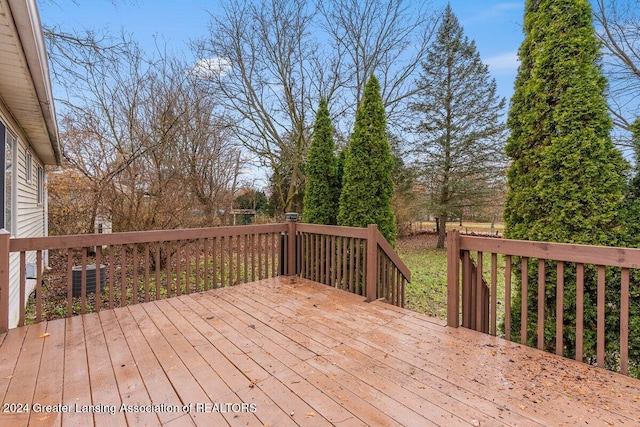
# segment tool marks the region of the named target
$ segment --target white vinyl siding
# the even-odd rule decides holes
[[[45,210],[44,203],[39,202],[37,179],[26,180],[22,178],[27,176],[27,154],[29,150],[22,137],[18,137],[13,156],[15,163],[13,170],[12,185],[14,192],[12,199],[14,204],[12,208],[13,214],[12,237],[37,237],[46,236],[45,223]],[[9,327],[16,327],[19,317],[19,305],[20,300],[19,289],[19,253],[13,253],[10,257],[10,290]],[[44,186],[44,171],[41,160],[33,153],[31,155],[32,169],[41,170],[42,190],[41,197],[46,197]],[[35,280],[26,280],[25,302],[35,287]],[[36,252],[27,252],[26,263],[36,263]]]

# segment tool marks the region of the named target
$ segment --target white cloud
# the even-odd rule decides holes
[[[220,57],[213,57],[215,58],[203,59],[196,62],[192,69],[192,72],[199,77],[204,78],[210,77],[214,75],[219,76],[223,76],[227,74],[232,69],[232,65],[226,58]]]
[[[491,72],[507,72],[516,71],[519,65],[519,60],[516,51],[512,51],[504,54],[497,55],[484,59],[483,62],[489,66]]]
[[[499,16],[506,12],[514,10],[523,10],[524,8],[522,2],[518,3],[519,2],[504,2],[506,3],[501,3],[494,5],[481,14],[484,17],[492,17]]]

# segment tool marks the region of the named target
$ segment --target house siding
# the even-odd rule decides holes
[[[15,209],[12,237],[39,237],[48,235],[45,229],[45,203],[37,204],[37,166],[43,167],[43,163],[38,157],[34,151],[29,149],[24,135],[17,126],[8,119],[6,114],[0,114],[0,119],[10,131],[17,135],[16,154],[16,166],[14,170],[13,198]],[[18,253],[11,253],[10,258],[9,316],[9,328],[17,327],[20,311],[20,277],[19,272],[20,258]],[[31,181],[27,183],[26,170],[26,153],[28,149],[32,153]],[[35,288],[35,280],[26,280],[25,302]],[[26,263],[36,263],[36,252],[29,252],[26,257]]]

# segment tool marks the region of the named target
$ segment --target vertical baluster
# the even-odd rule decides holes
[[[218,239],[214,236],[212,243],[212,263],[213,285],[213,289],[219,288],[218,287],[218,271],[217,264],[218,260],[217,253]]]
[[[240,236],[236,236],[235,243],[236,241],[236,271],[235,284],[239,284],[241,281],[241,238]]]
[[[628,375],[629,331],[629,269],[623,267],[622,271],[621,284],[621,309],[620,332],[620,372],[624,375]]]
[[[36,254],[36,263],[37,267],[36,276],[36,322],[41,322],[42,318],[42,256],[42,251],[38,250]]]
[[[497,334],[497,253],[491,253],[491,291],[490,296],[491,312],[490,316],[491,320],[490,334],[496,336]]]
[[[335,264],[336,272],[336,279],[335,286],[340,289],[342,289],[342,270],[341,265],[342,255],[341,257],[342,251],[342,247],[343,237],[337,237],[336,254],[336,260]]]
[[[144,284],[145,294],[144,301],[146,302],[150,301],[150,258],[149,243],[144,243],[144,277],[145,275]]]
[[[597,366],[601,368],[605,368],[605,292],[605,267],[600,265],[597,266],[598,270],[597,297]]]
[[[483,331],[484,316],[483,315],[485,311],[483,293],[484,295],[483,272],[483,254],[480,250],[477,253],[476,282],[476,326],[475,330],[479,331]]]
[[[166,294],[167,298],[172,297],[172,281],[171,276],[172,272],[171,263],[171,258],[172,242],[167,240],[166,245]]]
[[[95,288],[96,290],[94,295],[95,297],[95,311],[98,312],[101,310],[102,300],[102,273],[101,269],[102,259],[102,246],[97,244],[96,249],[96,253],[95,266],[96,264],[95,277],[96,283]]]
[[[25,250],[20,252],[19,269],[19,317],[18,326],[24,326],[25,324],[26,290],[26,254]]]
[[[121,288],[120,297],[121,295],[120,307],[123,307],[127,305],[127,297],[126,293],[127,289],[126,290],[127,284],[127,265],[126,260],[127,256],[127,245],[122,245],[121,250]]]
[[[537,348],[543,351],[544,347],[545,312],[544,308],[545,300],[545,286],[546,282],[545,277],[545,259],[538,259],[538,293],[537,298],[538,302],[537,311],[538,322],[537,335]]]
[[[577,264],[576,285],[577,286],[576,293],[576,347],[575,356],[576,360],[582,362],[583,360],[583,339],[584,317],[584,265],[580,263]]]
[[[114,249],[113,245],[109,245],[108,249],[109,255],[109,297],[108,295],[109,301],[109,309],[114,309],[114,288],[115,284],[114,279],[115,278],[114,274]]]
[[[203,241],[203,247],[204,269],[204,290],[207,291],[210,289],[209,272],[209,239],[205,238]]]
[[[195,261],[195,277],[194,292],[198,292],[202,290],[200,276],[200,263],[201,243],[201,239],[196,239],[194,244],[195,246],[195,255],[194,253],[195,258],[194,263]]]
[[[276,250],[277,245],[276,242],[276,234],[274,233],[270,233],[271,243],[271,256],[272,260],[271,265],[271,277],[277,277],[276,262],[277,257]],[[291,273],[295,275],[295,270]],[[298,240],[296,237],[296,242],[298,242]],[[299,259],[298,255],[295,257]],[[296,249],[299,250],[299,248]]]
[[[511,340],[511,275],[512,275],[511,271],[512,267],[511,262],[511,256],[507,255],[505,258],[505,307],[504,305],[505,313],[505,337],[507,340]]]
[[[522,294],[521,303],[521,343],[526,345],[527,341],[527,333],[528,311],[528,258],[524,257],[522,258],[521,285],[521,296]]]
[[[244,282],[247,283],[249,282],[248,275],[248,259],[249,239],[249,235],[247,234],[245,235],[244,236],[244,248],[243,252],[244,270],[243,269],[244,277]]]
[[[354,287],[358,295],[365,295],[366,293],[361,272],[364,270],[362,266],[361,253],[361,248],[364,244],[364,240],[360,239],[353,239],[356,240],[355,249],[355,264],[354,268],[355,272],[355,282]]]
[[[332,271],[331,280],[331,286],[334,287],[336,286],[337,270],[337,237],[332,235],[331,240],[331,273]]]
[[[472,272],[472,265],[469,250],[463,250],[462,275],[462,296],[463,316],[462,323],[465,328],[472,328],[473,310],[473,295]]]
[[[557,269],[556,276],[557,274],[556,297],[556,354],[562,356],[563,354],[563,320],[564,312],[563,314],[564,290],[564,263],[561,261],[557,261]]]
[[[88,247],[83,247],[81,254],[81,314],[85,314],[87,309],[86,305],[87,289],[87,265]]]
[[[264,279],[263,272],[263,260],[264,254],[262,238],[263,234],[258,234],[257,236],[257,240],[258,262],[258,279],[260,280]]]
[[[73,264],[73,253],[71,248],[68,248],[67,251],[67,317],[70,317],[73,313],[73,303],[72,286]]]
[[[225,236],[222,236],[220,240],[220,261],[221,277],[220,279],[221,287],[225,287],[226,286],[225,267]]]
[[[342,260],[343,264],[342,269],[343,278],[343,282],[340,289],[344,290],[348,289],[348,253],[347,249],[349,240],[349,238],[344,237],[346,238],[341,239],[343,240],[343,246],[342,251],[343,249]]]
[[[160,279],[160,268],[161,262],[160,247],[161,243],[159,242],[155,244],[155,252],[154,256],[155,264],[155,272],[156,300],[159,300],[161,297],[161,287],[162,285]]]
[[[132,304],[138,304],[138,268],[139,266],[138,245],[134,244],[132,247],[132,268],[133,272],[132,277],[133,275],[132,282]]]

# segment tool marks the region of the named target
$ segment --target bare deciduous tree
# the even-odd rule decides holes
[[[352,118],[364,91],[365,82],[374,73],[380,82],[382,99],[387,116],[388,125],[392,128],[401,126],[406,116],[407,99],[416,93],[415,80],[426,54],[429,43],[435,31],[436,19],[422,3],[410,2],[399,0],[330,0],[318,2],[318,6],[323,19],[322,23],[331,41],[331,47],[334,52],[338,83],[333,93],[325,94],[333,105],[338,104],[341,108],[331,108],[343,116],[340,122],[349,130],[352,126]]]
[[[598,35],[602,44],[604,72],[609,81],[608,100],[615,126],[625,131],[630,131],[631,125],[638,117],[638,100],[640,95],[640,13],[637,2],[621,0],[595,0],[594,5],[594,12],[595,22],[598,28]],[[624,147],[630,146],[630,141],[628,137],[617,137],[617,142]]]
[[[219,103],[235,122],[233,128],[235,135],[256,158],[261,166],[267,167],[273,172],[274,188],[281,209],[291,209],[293,200],[304,180],[301,168],[309,143],[309,117],[314,118],[310,106],[312,74],[312,61],[316,47],[309,36],[313,13],[308,10],[307,2],[300,0],[275,0],[257,3],[247,0],[234,0],[222,6],[223,12],[220,16],[212,16],[209,36],[198,44],[196,49],[201,58],[194,71],[201,74],[208,81],[211,93],[216,94]],[[289,179],[280,173],[278,166],[284,163],[284,157],[291,169]]]

